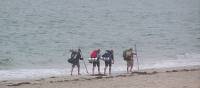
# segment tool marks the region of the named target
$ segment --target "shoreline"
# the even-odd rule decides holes
[[[148,69],[137,71],[134,72],[129,74],[125,73],[116,73],[110,76],[100,75],[90,76],[90,75],[72,76],[54,76],[46,78],[42,78],[35,80],[25,80],[27,79],[21,80],[8,80],[0,81],[0,88],[18,88],[18,87],[20,88],[25,86],[35,86],[49,84],[58,84],[56,83],[63,84],[68,84],[70,82],[83,82],[96,81],[101,80],[116,79],[121,78],[125,79],[131,77],[145,76],[149,76],[163,74],[168,74],[168,75],[176,73],[193,73],[197,72],[200,73],[200,66],[187,66],[183,67],[168,68],[152,69]],[[59,88],[63,88],[65,87],[61,87]],[[200,78],[199,81],[200,83]],[[32,87],[34,88],[36,87]]]
[[[0,83],[2,81],[13,81],[30,80],[34,80],[45,79],[53,77],[71,77],[70,73],[66,73],[71,71],[67,70],[66,71],[63,67],[63,69],[58,68],[60,69],[55,69],[51,68],[53,69],[26,69],[10,70],[2,70],[3,74],[0,75],[3,75],[7,73],[5,72],[12,73],[11,75],[9,74],[5,75],[8,76],[10,75],[11,76],[7,78],[3,76],[3,77],[4,78],[0,79]],[[156,70],[158,71],[174,69],[189,68],[187,69],[194,68],[200,68],[200,65],[194,65],[190,66],[184,66],[172,67],[168,67],[152,68],[145,68],[138,70],[141,71],[149,71]],[[112,71],[112,76],[117,75],[118,75],[126,73],[126,69],[124,68],[123,72],[122,70],[116,71]],[[85,76],[92,76],[90,75],[85,72],[84,71],[80,77]],[[14,71],[14,73],[17,73],[18,76],[15,76],[12,71]],[[75,71],[73,76],[78,76]],[[133,70],[137,72],[136,68]],[[17,70],[19,72],[16,72]],[[38,75],[41,74],[43,75]],[[35,73],[36,72],[38,73]],[[91,72],[90,73],[91,75]]]

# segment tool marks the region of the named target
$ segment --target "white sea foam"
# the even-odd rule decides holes
[[[175,58],[167,58],[163,60],[152,61],[152,63],[150,62],[151,63],[147,62],[143,67],[144,68],[166,68],[175,67],[190,66],[200,65],[200,54],[193,54],[195,53],[191,54],[187,53],[183,55],[177,55],[177,57]]]
[[[27,79],[33,79],[44,78],[54,76],[61,76],[65,74],[67,74],[65,70],[63,69],[16,69],[14,70],[0,70],[0,76],[1,74],[0,80],[12,80]]]
[[[54,69],[23,69],[5,70],[0,70],[0,80],[11,80],[28,79],[34,79],[45,78],[53,76],[63,76],[70,75],[70,69],[68,68],[62,69],[56,68]],[[152,63],[146,62],[148,63],[142,64],[140,64],[140,70],[143,69],[160,68],[180,67],[185,66],[191,66],[200,65],[200,54],[187,54],[189,53],[182,55],[177,55],[177,59],[171,59],[159,61],[152,61]],[[112,68],[112,71],[115,73],[122,72],[126,72],[126,64],[125,62],[122,64],[114,64]],[[81,74],[85,75],[87,74],[84,66],[82,62],[81,64]],[[90,73],[91,73],[92,65],[93,64],[87,64],[87,68],[89,72]],[[104,63],[101,63],[101,71],[105,70],[104,69]],[[134,69],[136,72],[137,68],[137,62],[135,62]],[[77,68],[75,68],[74,73],[76,76],[77,74]]]

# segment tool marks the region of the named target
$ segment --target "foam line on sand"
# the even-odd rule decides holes
[[[133,81],[133,83],[137,84],[137,82],[144,80],[146,80],[146,78],[150,78],[149,80],[155,81],[157,80],[156,77],[163,79],[162,78],[162,77],[167,79],[169,79],[164,76],[170,77],[171,75],[175,76],[173,78],[175,79],[183,74],[189,74],[191,75],[191,80],[196,76],[190,74],[196,74],[200,73],[200,67],[191,68],[193,67],[190,68],[178,68],[160,69],[153,69],[138,71],[133,72],[129,74],[124,73],[120,74],[116,74],[109,76],[100,74],[100,75],[97,74],[93,76],[88,75],[80,76],[73,76],[55,77],[53,76],[49,78],[44,78],[37,80],[22,80],[14,81],[10,80],[6,81],[1,81],[0,84],[0,88],[24,88],[28,87],[33,88],[44,88],[48,86],[46,85],[50,85],[52,86],[48,88],[54,88],[55,86],[56,85],[61,87],[57,87],[59,88],[67,88],[67,87],[65,87],[70,84],[68,87],[74,87],[78,85],[72,85],[74,84],[85,85],[84,83],[86,83],[86,84],[91,82],[94,84],[86,85],[88,88],[90,88],[91,85],[98,85],[102,83],[104,83],[104,81],[111,80],[114,82],[118,80],[129,81],[129,80]],[[198,78],[195,80],[200,82],[200,75],[198,76],[197,74]],[[114,83],[111,85],[119,85],[120,83],[120,82],[118,83]],[[134,80],[138,78],[138,77],[142,78],[138,80]],[[94,81],[98,82],[97,84],[93,83]],[[148,82],[144,85],[150,85]],[[197,84],[197,88],[199,87],[200,88],[200,85]],[[127,86],[123,86],[123,87],[128,88],[128,84]],[[184,79],[184,77],[180,79],[186,80]],[[174,81],[172,80],[167,80],[170,81]],[[114,86],[110,86],[111,88]],[[166,87],[162,87],[160,88],[164,88]],[[65,86],[62,86],[63,85],[67,85]],[[138,87],[137,85],[134,86]],[[194,88],[196,87],[191,87]],[[171,85],[173,85],[172,83]],[[174,75],[175,74],[177,75]],[[189,78],[189,75],[188,76]],[[133,79],[130,79],[131,78]],[[162,85],[162,82],[161,83]]]

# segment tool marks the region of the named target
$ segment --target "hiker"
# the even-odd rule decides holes
[[[67,61],[72,64],[71,75],[72,75],[74,67],[77,66],[78,68],[78,75],[82,75],[80,73],[80,65],[79,60],[82,60],[83,59],[81,55],[81,49],[76,50],[78,51],[74,50],[70,50],[71,54],[71,58]]]
[[[98,73],[101,74],[100,71],[100,60],[101,56],[100,53],[100,49],[99,49],[92,51],[92,53],[90,55],[91,61],[88,61],[93,64],[92,73],[92,75],[94,75],[94,71],[96,66],[98,67]]]
[[[133,68],[134,62],[133,55],[136,55],[136,53],[134,53],[132,48],[129,49],[124,51],[123,53],[123,57],[124,59],[127,63],[127,72],[128,74],[130,70],[131,73]],[[130,69],[129,70],[129,68],[130,68]]]
[[[109,75],[111,75],[111,67],[113,63],[114,65],[114,55],[113,50],[106,50],[106,52],[102,55],[103,59],[105,62],[104,75],[106,75],[106,70],[109,65]]]

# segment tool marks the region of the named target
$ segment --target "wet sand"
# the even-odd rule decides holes
[[[56,77],[44,78],[37,80],[15,80],[1,81],[0,84],[0,88],[95,88],[135,88],[185,88],[200,88],[200,66],[197,66],[193,67],[187,67],[175,68],[157,69],[153,69],[137,71],[130,74],[123,73],[121,74],[117,74],[110,76],[101,75],[91,76],[87,75],[81,76],[72,76]]]

